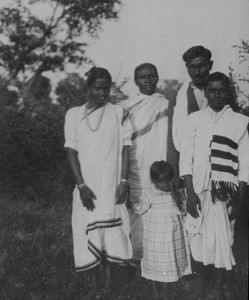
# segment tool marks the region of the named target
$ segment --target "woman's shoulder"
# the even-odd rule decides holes
[[[71,115],[76,116],[82,113],[83,110],[85,106],[85,103],[84,105],[78,106],[73,107],[67,110],[66,115]]]
[[[123,118],[123,116],[125,112],[125,108],[122,106],[118,104],[109,103],[109,101],[106,105],[109,110],[112,111],[122,118]]]

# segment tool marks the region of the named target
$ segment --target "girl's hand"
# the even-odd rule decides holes
[[[120,182],[120,183],[117,188],[116,195],[116,200],[117,198],[116,202],[117,204],[121,204],[125,202],[128,198],[129,194],[129,189],[130,191],[129,185],[128,183]]]
[[[195,192],[193,191],[189,191],[191,192],[187,192],[187,204],[186,202],[187,211],[192,217],[197,218],[199,217],[198,209],[201,210],[201,203],[199,198]]]
[[[79,189],[80,195],[81,200],[84,207],[86,207],[87,210],[93,211],[95,207],[93,199],[94,200],[96,200],[96,197],[92,190],[86,185],[85,185]]]

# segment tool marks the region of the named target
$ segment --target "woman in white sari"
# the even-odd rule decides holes
[[[127,120],[131,121],[133,131],[132,136],[132,145],[129,149],[129,174],[128,178],[130,186],[130,200],[132,208],[129,210],[131,230],[131,237],[133,249],[133,259],[140,260],[142,255],[142,248],[143,226],[142,217],[136,213],[136,204],[139,200],[143,191],[150,182],[149,170],[152,163],[158,160],[166,160],[167,156],[167,144],[168,118],[167,114],[168,102],[162,94],[156,93],[156,88],[158,80],[158,74],[157,69],[153,64],[145,63],[136,67],[134,74],[134,80],[140,91],[135,99],[129,99],[125,104],[127,112]]]
[[[77,185],[73,194],[73,200],[72,223],[75,267],[77,272],[94,270],[103,262],[106,273],[105,278],[107,289],[109,284],[109,261],[125,265],[132,254],[131,244],[129,237],[129,217],[124,203],[128,195],[128,163],[131,129],[127,121],[123,127],[124,111],[119,107],[108,102],[111,85],[111,76],[106,69],[93,67],[88,73],[87,83],[88,91],[88,100],[86,104],[71,109],[67,112],[65,122],[65,145],[70,163]],[[97,272],[93,272],[93,284],[92,291],[96,291],[96,276]]]

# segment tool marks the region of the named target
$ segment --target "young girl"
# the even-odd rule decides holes
[[[166,161],[156,161],[151,165],[150,174],[152,184],[145,191],[142,196],[141,202],[137,206],[139,214],[144,214],[143,218],[144,222],[143,249],[143,255],[141,265],[142,277],[153,280],[153,298],[157,298],[158,292],[155,281],[168,283],[177,281],[183,276],[191,273],[190,256],[186,235],[183,227],[182,214],[177,205],[176,194],[171,188],[171,184],[174,174],[173,168]]]

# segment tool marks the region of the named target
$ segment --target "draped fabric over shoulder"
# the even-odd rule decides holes
[[[165,99],[163,95],[156,93],[150,96],[139,94],[135,100],[133,99],[127,101],[126,106],[127,113],[126,120],[130,121],[132,125],[132,145],[130,148],[129,168],[130,198],[131,202],[134,203],[140,199],[143,189],[150,183],[150,176],[149,171],[152,163],[157,160],[166,160],[167,156],[167,143],[168,121],[168,100]],[[141,258],[142,238],[143,227],[142,226],[142,218],[130,210],[131,226],[131,236],[133,247],[133,258]]]
[[[73,229],[74,254],[76,270],[81,271],[89,269],[95,266],[101,262],[102,252],[101,246],[103,238],[97,229],[111,229],[105,232],[104,241],[107,258],[109,260],[121,262],[131,257],[131,246],[129,238],[129,223],[128,214],[124,205],[116,205],[116,189],[120,180],[121,166],[122,145],[131,145],[131,128],[127,122],[125,128],[122,124],[124,116],[124,111],[119,107],[108,103],[105,105],[87,112],[85,104],[84,106],[73,108],[67,112],[65,124],[65,147],[69,147],[77,151],[83,177],[86,183],[94,193],[98,199],[94,200],[95,207],[94,211],[88,211],[82,204],[78,189],[74,189],[73,200],[72,225]],[[99,121],[101,123],[97,131],[93,129],[98,127]],[[115,243],[112,242],[115,236]]]
[[[213,111],[210,107],[194,113],[189,116],[187,121],[181,143],[180,162],[180,176],[189,175],[193,175],[193,181],[194,189],[201,201],[201,215],[196,219],[188,215],[186,225],[190,241],[191,251],[194,259],[201,262],[205,265],[212,264],[217,268],[225,268],[230,271],[235,263],[232,249],[234,230],[234,220],[230,221],[228,216],[231,212],[231,207],[230,203],[235,191],[238,187],[240,181],[247,182],[249,171],[249,158],[248,154],[249,144],[249,139],[247,130],[248,118],[240,114],[235,112],[228,105],[218,112]]]

